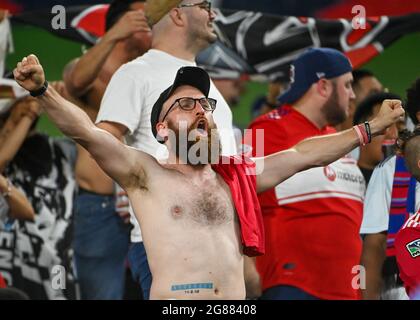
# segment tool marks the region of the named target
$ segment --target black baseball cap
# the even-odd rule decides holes
[[[188,67],[183,67],[178,70],[174,81],[172,85],[160,94],[158,99],[153,106],[151,114],[151,128],[154,136],[159,142],[164,143],[157,136],[156,124],[159,122],[159,117],[162,110],[164,104],[174,92],[177,88],[184,85],[188,85],[196,88],[202,92],[207,99],[209,93],[210,87],[210,80],[209,76],[207,72],[201,68],[197,67],[187,66]]]

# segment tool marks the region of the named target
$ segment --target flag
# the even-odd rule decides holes
[[[309,47],[328,47],[340,50],[349,58],[354,68],[358,68],[374,57],[383,52],[385,48],[404,35],[414,32],[420,31],[420,13],[413,14],[397,17],[391,17],[385,16],[368,18],[364,21],[355,21],[343,19],[324,20],[309,17],[277,16],[248,11],[230,12],[222,11],[218,12],[216,23],[220,41],[234,51],[252,68],[254,73],[263,74],[272,79],[288,80],[289,74],[289,66],[292,61]]]
[[[31,25],[42,28],[60,37],[90,45],[95,44],[98,38],[102,36],[105,32],[105,16],[109,6],[108,4],[99,5],[87,6],[86,5],[65,7],[64,15],[64,19],[62,19],[63,25],[58,26],[54,26],[53,19],[57,19],[60,18],[61,11],[54,11],[57,13],[52,13],[50,8],[33,11],[23,12],[11,17],[12,24],[17,22]]]
[[[287,80],[289,76],[289,65],[294,59],[308,48],[313,47],[328,47],[340,50],[349,58],[354,68],[359,67],[381,53],[396,40],[407,34],[420,31],[420,12],[396,17],[387,16],[373,17],[362,19],[321,19],[309,17],[283,16],[264,14],[260,12],[223,10],[216,9],[217,15],[215,22],[215,27],[219,40],[196,57],[198,64],[214,70],[225,70],[254,75],[260,74],[271,80]],[[30,24],[41,27],[59,36],[92,45],[104,32],[104,19],[108,5],[97,5],[93,6],[82,6],[66,7],[67,29],[54,29],[51,24],[54,14],[45,10],[34,12],[27,12],[14,16],[12,21]]]
[[[420,1],[418,0],[403,1],[387,0],[341,0],[339,1],[335,1],[326,6],[315,8],[314,15],[319,18],[349,18],[349,19],[353,18],[355,12],[361,9],[365,12],[367,16],[382,16],[380,15],[399,16],[409,14],[409,13],[420,12]]]

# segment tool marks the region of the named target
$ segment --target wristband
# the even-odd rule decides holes
[[[363,145],[369,144],[368,143],[368,139],[369,141],[365,126],[363,124],[359,124],[358,127],[362,135],[363,139]]]
[[[29,92],[32,97],[36,97],[40,96],[44,94],[48,87],[48,83],[45,79],[45,81],[43,85],[40,89],[33,91],[31,91]]]
[[[367,121],[365,121],[364,124],[368,139],[368,143],[370,143],[372,139],[371,131],[369,122]]]
[[[361,132],[359,127],[356,125],[354,126],[353,127],[353,128],[355,131],[359,139],[359,144],[362,146],[366,145],[364,143],[364,141],[363,136]]]

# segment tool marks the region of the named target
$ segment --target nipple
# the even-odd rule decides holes
[[[173,206],[171,212],[172,216],[177,219],[182,217],[183,211],[182,213],[182,208],[179,206]]]

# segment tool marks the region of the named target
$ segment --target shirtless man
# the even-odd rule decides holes
[[[79,188],[76,200],[74,248],[75,252],[75,260],[81,292],[81,299],[122,299],[124,294],[125,262],[129,246],[129,215],[128,210],[119,208],[117,213],[115,209],[114,182],[102,170],[87,151],[82,146],[78,145],[78,155],[76,165],[76,177]],[[106,33],[96,45],[91,48],[81,57],[70,62],[66,67],[63,74],[66,89],[71,96],[70,100],[83,109],[89,116],[91,120],[95,120],[106,88],[112,76],[120,66],[145,53],[151,45],[151,32],[144,15],[144,1],[134,0],[116,0],[111,3],[106,16]]]
[[[245,295],[243,268],[243,251],[246,247],[241,245],[241,233],[235,212],[237,194],[232,194],[224,179],[214,171],[212,166],[205,162],[195,165],[183,161],[171,136],[179,131],[184,124],[200,143],[206,143],[207,137],[215,132],[212,112],[216,104],[207,96],[210,84],[207,73],[196,67],[185,67],[180,69],[172,86],[163,92],[153,107],[151,119],[152,129],[155,137],[162,139],[169,152],[169,158],[167,164],[160,164],[150,155],[125,145],[109,133],[96,127],[85,113],[60,96],[54,89],[46,85],[44,72],[36,56],[30,55],[19,62],[14,72],[15,80],[39,99],[48,115],[64,134],[71,137],[87,149],[104,171],[125,189],[133,206],[136,216],[143,228],[144,241],[153,278],[151,293],[151,299],[243,299]],[[255,158],[256,184],[241,185],[238,191],[251,190],[251,198],[256,193],[273,187],[297,172],[316,166],[322,166],[334,161],[346,154],[360,143],[360,135],[353,128],[340,133],[304,140],[292,148],[263,158]],[[397,121],[404,113],[399,100],[386,100],[377,117],[370,122],[371,135],[375,136]],[[236,169],[239,164],[231,166]]]

